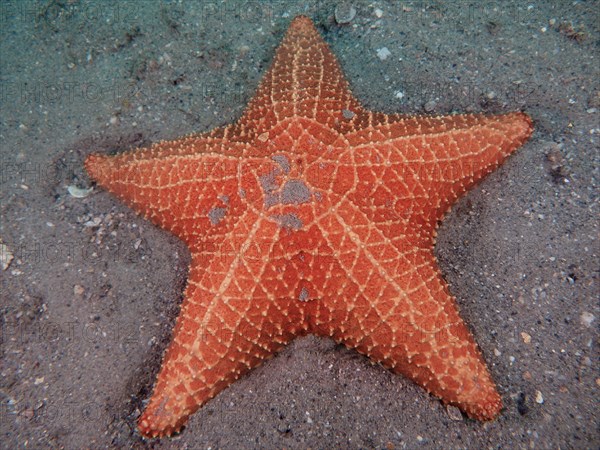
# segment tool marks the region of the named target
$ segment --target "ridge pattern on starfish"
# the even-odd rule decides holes
[[[151,221],[182,239],[190,249],[192,260],[181,310],[149,403],[138,423],[141,434],[151,437],[170,435],[180,430],[191,414],[235,380],[270,357],[296,337],[310,333],[330,337],[415,382],[448,404],[456,405],[472,418],[489,421],[497,416],[503,404],[472,336],[460,317],[455,302],[441,276],[433,252],[437,226],[454,201],[494,169],[529,138],[533,126],[527,114],[425,116],[391,115],[365,110],[353,96],[337,61],[309,18],[301,16],[293,20],[258,91],[239,120],[228,126],[112,156],[93,154],[85,161],[86,170],[95,181]]]

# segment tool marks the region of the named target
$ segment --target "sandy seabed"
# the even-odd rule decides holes
[[[0,448],[598,448],[598,431],[598,181],[600,126],[598,2],[384,2],[352,2],[357,14],[347,25],[335,22],[336,1],[215,2],[7,0],[0,5],[0,190],[2,257],[11,263],[0,274]],[[92,151],[118,151],[220,126],[238,118],[268,66],[291,18],[298,14],[310,15],[338,58],[357,97],[368,108],[385,112],[424,113],[527,111],[535,122],[535,133],[527,144],[455,206],[440,230],[436,252],[446,278],[496,380],[506,408],[496,422],[484,424],[468,420],[408,381],[325,339],[300,338],[273,359],[230,387],[193,415],[186,429],[176,438],[145,442],[134,425],[148,398],[181,301],[190,256],[181,242],[139,217],[107,193],[97,188],[83,199],[69,193],[68,186],[91,187],[81,162]]]

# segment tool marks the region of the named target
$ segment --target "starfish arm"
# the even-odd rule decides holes
[[[233,127],[232,134],[238,136],[257,137],[288,118],[301,117],[313,119],[330,128],[343,132],[351,130],[358,124],[372,123],[375,117],[384,117],[384,114],[370,113],[364,109],[352,94],[338,62],[310,19],[301,15],[293,20],[276,53],[270,68],[263,79],[256,93],[242,117]]]
[[[220,140],[201,136],[192,136],[176,141],[160,142],[147,149],[140,149],[116,155],[91,154],[85,161],[86,170],[97,183],[123,201],[130,207],[159,226],[172,232],[190,245],[201,234],[206,234],[224,219],[240,213],[245,207],[239,200],[237,174],[239,162],[238,156],[243,150],[242,145],[231,144],[227,146]]]
[[[402,278],[413,278],[412,288],[389,289],[373,280],[369,281],[364,290],[380,290],[381,296],[374,302],[370,302],[361,294],[352,299],[353,306],[349,315],[346,308],[330,314],[335,315],[343,311],[347,316],[343,326],[331,331],[337,339],[393,371],[409,378],[446,403],[458,407],[470,417],[479,420],[492,420],[498,415],[502,407],[502,402],[475,341],[460,316],[446,285],[434,267],[433,258],[413,268],[415,272],[402,274]]]
[[[173,339],[164,357],[151,399],[139,421],[139,429],[143,435],[151,437],[170,435],[180,430],[192,413],[238,378],[270,357],[293,338],[303,322],[302,311],[288,298],[278,298],[261,283],[270,266],[267,256],[273,251],[273,236],[279,228],[278,224],[255,217],[246,216],[241,221],[225,243],[211,255],[194,255],[184,299],[173,335]]]
[[[474,340],[461,318],[445,283],[441,277],[431,250],[422,249],[412,241],[405,242],[402,253],[387,238],[353,207],[346,202],[335,215],[327,218],[322,223],[329,231],[326,235],[329,245],[340,253],[337,260],[346,281],[334,296],[327,297],[323,300],[332,319],[317,325],[314,331],[323,335],[329,335],[398,373],[405,375],[447,403],[458,406],[471,417],[481,420],[490,420],[497,416],[503,405]],[[348,223],[351,216],[354,224]]]
[[[355,146],[353,157],[356,165],[358,182],[355,191],[350,195],[351,199],[365,211],[373,208],[372,199],[382,200],[396,219],[409,221],[414,227],[424,228],[423,235],[436,228],[438,222],[456,199],[492,171],[529,138],[532,131],[531,119],[521,112],[494,116],[476,115],[456,115],[441,117],[419,117],[413,118],[397,115],[387,116],[387,120],[376,126],[345,135],[349,144]]]

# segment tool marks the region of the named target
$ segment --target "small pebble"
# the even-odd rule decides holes
[[[431,100],[431,101],[426,102],[424,106],[424,110],[427,112],[431,112],[435,109],[436,105],[437,105],[435,101]]]
[[[356,10],[351,3],[347,2],[342,2],[336,6],[334,13],[336,22],[339,24],[345,24],[349,23],[353,20],[356,15]]]
[[[74,294],[78,296],[80,296],[84,293],[85,289],[80,285],[75,285],[73,289]]]
[[[531,341],[531,335],[525,332],[522,332],[520,333],[524,343],[529,344]]]
[[[78,186],[73,185],[69,185],[67,189],[68,192],[72,197],[77,198],[84,198],[88,196],[93,190],[93,188],[86,189],[77,187]]]
[[[536,397],[535,399],[536,403],[541,404],[545,403],[544,402],[544,399],[542,394],[538,389],[536,392]]]
[[[592,313],[588,312],[583,312],[580,316],[580,323],[584,326],[588,328],[591,327],[592,324],[595,319],[595,317]]]
[[[446,407],[448,415],[452,421],[461,421],[462,419],[462,415],[460,411],[457,407],[450,405]]]
[[[12,253],[6,245],[2,243],[1,239],[0,242],[0,264],[2,268],[3,271],[7,269],[10,265],[14,257]]]
[[[310,414],[307,410],[306,413],[307,418],[306,420],[308,424],[312,424],[313,422],[312,417],[311,419]]]
[[[381,48],[376,50],[378,56],[381,61],[386,60],[391,54],[391,53],[387,47],[383,47]]]

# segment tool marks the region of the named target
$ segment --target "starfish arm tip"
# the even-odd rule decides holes
[[[138,430],[143,437],[151,439],[156,438],[161,438],[167,436],[171,436],[181,431],[184,425],[187,420],[187,416],[178,420],[175,424],[169,423],[165,423],[167,418],[163,418],[162,423],[160,417],[154,415],[147,410],[138,418]]]
[[[109,163],[109,157],[101,154],[94,153],[87,156],[84,162],[84,166],[86,171],[91,179],[100,184],[107,178],[107,175],[110,171],[108,161]]]
[[[495,388],[489,392],[487,396],[480,398],[475,402],[464,404],[466,403],[460,403],[456,405],[465,412],[467,416],[473,419],[484,422],[496,420],[495,419],[499,416],[503,406],[502,400]]]
[[[513,124],[522,127],[521,133],[519,133],[523,143],[530,137],[533,132],[534,128],[534,124],[532,119],[527,113],[523,112],[514,112],[509,115],[514,119]]]
[[[290,24],[290,27],[294,27],[303,28],[307,27],[314,28],[314,24],[310,18],[308,16],[304,15],[299,15],[294,18]]]

